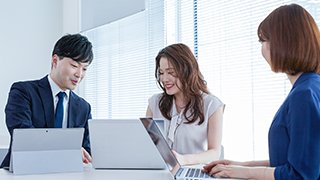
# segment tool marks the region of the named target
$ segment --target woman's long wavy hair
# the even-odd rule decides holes
[[[201,73],[196,59],[189,47],[181,43],[170,45],[159,51],[159,52],[155,59],[156,63],[155,76],[160,87],[164,91],[159,102],[159,107],[162,114],[165,118],[170,120],[172,117],[171,113],[171,109],[173,105],[173,100],[174,96],[167,94],[163,85],[160,81],[160,76],[159,72],[160,64],[160,59],[163,57],[167,58],[169,63],[175,71],[176,76],[180,81],[183,87],[178,87],[181,91],[187,103],[185,108],[183,114],[186,119],[188,124],[195,122],[199,119],[199,125],[203,123],[204,119],[204,105],[202,95],[203,92],[209,94],[206,83]],[[190,114],[191,115],[187,116],[187,111],[190,110]]]

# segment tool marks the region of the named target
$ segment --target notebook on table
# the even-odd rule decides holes
[[[203,172],[200,168],[182,167],[181,166],[175,157],[165,139],[158,126],[156,122],[150,118],[140,118],[141,121],[154,143],[158,149],[166,164],[168,168],[176,180],[203,180],[216,179],[220,179],[218,178],[214,178],[210,176]],[[224,179],[226,178],[221,178]]]
[[[82,145],[84,128],[27,128],[25,129],[14,129],[12,137],[12,142],[10,164],[9,170],[16,174],[39,174],[46,173],[69,172],[78,172],[83,171],[82,154]]]
[[[151,139],[149,137],[139,119],[92,119],[88,121],[90,135],[90,139],[92,160],[92,164],[95,169],[165,169],[166,167],[165,163]]]

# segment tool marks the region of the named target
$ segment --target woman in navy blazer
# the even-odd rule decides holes
[[[39,80],[19,82],[14,83],[11,88],[5,110],[6,118],[6,125],[11,136],[15,128],[51,128],[55,127],[55,115],[56,93],[62,91],[66,93],[67,106],[65,110],[67,114],[65,120],[65,128],[81,127],[85,128],[83,143],[83,162],[87,163],[91,161],[90,152],[90,147],[88,127],[87,119],[91,119],[91,109],[90,104],[83,99],[72,92],[82,80],[88,67],[93,59],[92,45],[87,38],[79,34],[72,35],[66,35],[59,39],[55,45],[52,55],[51,70],[50,74]],[[9,151],[2,163],[0,167],[8,167],[10,162],[11,141]]]
[[[269,160],[261,161],[238,162],[226,160],[216,161],[209,164],[204,167],[204,171],[215,177],[228,177],[250,179],[304,179],[315,180],[320,178],[320,74],[320,33],[316,23],[310,14],[303,8],[296,4],[282,6],[276,9],[262,21],[258,28],[258,34],[259,40],[262,44],[262,54],[274,72],[281,72],[285,73],[293,86],[290,92],[276,114],[269,130]]]

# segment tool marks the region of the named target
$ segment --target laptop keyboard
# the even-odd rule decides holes
[[[207,174],[201,171],[201,169],[193,168],[189,168],[187,171],[186,177],[197,178],[210,178],[212,177]]]

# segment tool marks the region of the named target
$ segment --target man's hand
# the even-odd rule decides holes
[[[82,147],[82,157],[83,163],[85,163],[86,164],[91,163],[92,159],[89,153]]]

